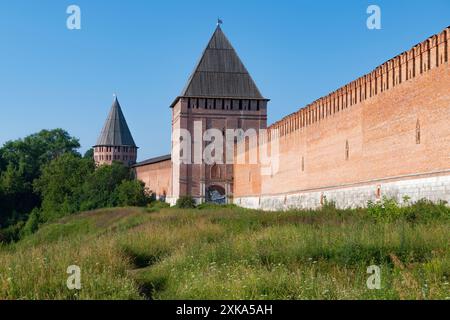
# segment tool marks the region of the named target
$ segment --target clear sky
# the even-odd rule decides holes
[[[45,129],[62,127],[81,140],[82,153],[96,142],[112,102],[112,95],[116,91],[135,140],[140,147],[139,160],[170,152],[171,113],[169,105],[182,89],[215,28],[217,16],[223,20],[223,29],[237,51],[264,96],[271,99],[268,111],[271,123],[368,72],[382,63],[450,25],[450,0],[409,1],[397,0],[294,1],[234,0],[149,1],[139,0],[39,0],[0,0],[0,144]],[[370,30],[366,28],[367,8],[371,3],[381,7],[382,30]],[[66,26],[66,8],[74,3],[81,8],[81,30],[68,30]]]

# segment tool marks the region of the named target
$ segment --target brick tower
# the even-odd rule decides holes
[[[110,164],[114,161],[121,162],[126,166],[130,166],[136,163],[137,155],[137,147],[134,141],[118,101],[117,97],[115,97],[110,112],[96,144],[94,147],[94,160],[97,165]]]
[[[218,25],[200,59],[181,94],[172,102],[172,132],[182,129],[190,131],[192,139],[192,155],[194,155],[194,131],[200,131],[202,138],[205,131],[212,128],[220,130],[224,133],[228,129],[258,130],[267,126],[267,100],[262,96],[256,85],[234,49],[218,24]],[[233,165],[228,163],[225,153],[223,163],[207,164],[204,160],[200,163],[173,163],[172,174],[172,203],[181,196],[190,195],[198,202],[210,201],[219,202],[229,202],[233,194]],[[181,152],[174,145],[172,158]],[[208,143],[203,142],[202,151]],[[224,150],[226,149],[224,136]]]

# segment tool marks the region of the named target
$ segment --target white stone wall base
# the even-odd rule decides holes
[[[165,199],[165,202],[169,204],[171,206],[175,206],[178,199],[178,197],[171,197],[167,196]],[[201,204],[206,202],[204,197],[192,197],[196,204],[197,205]],[[233,203],[232,198],[227,198],[226,202],[227,204],[232,203]]]
[[[382,182],[352,187],[347,187],[308,192],[303,192],[281,195],[275,195],[243,197],[234,198],[234,204],[242,207],[254,209],[260,209],[270,211],[296,209],[313,209],[320,208],[324,200],[335,203],[337,208],[343,209],[350,208],[366,207],[369,201],[376,201],[383,197],[393,198],[402,204],[404,197],[409,197],[409,202],[415,202],[421,199],[427,199],[434,202],[445,201],[450,204],[450,175],[445,176],[439,176],[390,182]],[[381,191],[381,197],[377,197],[377,190],[379,187]]]

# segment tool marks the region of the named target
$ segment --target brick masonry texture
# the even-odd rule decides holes
[[[426,198],[434,201],[449,200],[450,184],[450,93],[449,41],[450,27],[431,37],[380,66],[373,71],[275,123],[268,128],[270,137],[279,136],[280,164],[278,170],[271,175],[262,176],[260,165],[235,164],[232,168],[223,166],[217,182],[226,186],[229,199],[240,206],[270,210],[294,208],[314,208],[322,204],[325,199],[335,201],[339,207],[365,206],[368,200],[376,200],[383,196],[393,197],[400,200],[406,195],[415,200]],[[173,109],[173,128],[191,128],[193,118],[202,119],[204,128],[218,127],[218,129],[240,127],[264,128],[265,108],[252,117],[252,111],[240,115],[242,123],[238,123],[232,112],[225,114],[223,110],[187,110],[188,101],[180,101]],[[172,167],[170,198],[175,199],[180,195],[188,193],[201,198],[204,192],[202,188],[210,179],[206,166],[202,165],[197,168]],[[138,173],[138,177],[150,185],[153,178]]]
[[[167,196],[171,194],[171,190],[172,166],[171,160],[167,160],[147,165],[139,166],[134,166],[135,173],[139,180],[143,181],[148,189],[148,190],[152,192],[157,199],[165,200]]]

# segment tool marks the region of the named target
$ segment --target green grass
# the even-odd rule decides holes
[[[67,217],[55,223],[42,226],[38,232],[14,244],[0,246],[0,299],[450,299],[450,253],[450,210],[446,206],[422,203],[404,209],[405,215],[397,207],[394,218],[385,219],[390,209],[352,210],[336,210],[331,205],[316,211],[297,211],[268,213],[234,207],[203,206],[198,209],[172,209],[161,206],[146,209],[130,208],[97,210]],[[70,291],[66,286],[68,265],[79,265],[82,272],[82,290]],[[381,267],[381,290],[368,290],[366,284],[368,276],[366,270],[372,263]]]

